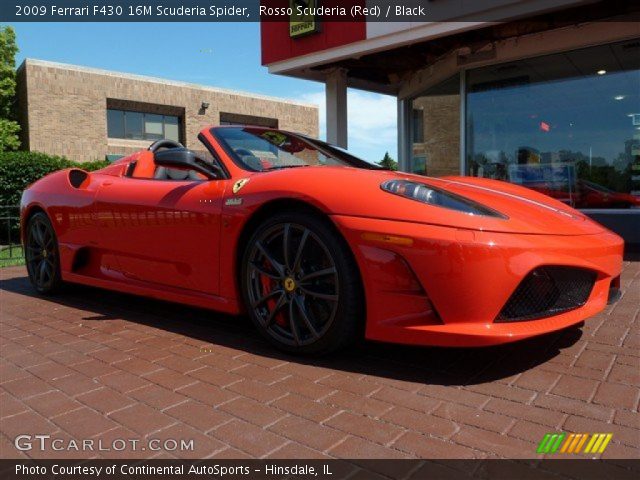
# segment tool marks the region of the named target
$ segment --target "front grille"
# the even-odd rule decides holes
[[[590,270],[578,268],[559,266],[544,266],[534,270],[525,277],[511,296],[496,319],[497,323],[526,321],[556,315],[579,307],[585,304],[593,288],[596,278],[596,273]]]

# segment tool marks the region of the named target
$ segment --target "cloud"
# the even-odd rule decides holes
[[[395,97],[349,89],[347,99],[348,121],[348,136],[349,150],[358,155],[377,160],[383,156],[386,150],[394,156],[397,148],[397,101]],[[302,94],[295,99],[307,102],[317,104],[320,110],[320,138],[326,138],[326,114],[325,95],[323,91]]]

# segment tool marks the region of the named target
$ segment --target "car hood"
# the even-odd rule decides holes
[[[289,195],[308,199],[330,214],[348,215],[431,224],[477,230],[529,234],[581,235],[602,233],[606,229],[571,207],[538,192],[506,182],[473,177],[450,177],[434,178],[391,171],[322,166],[278,170],[254,175],[245,192],[268,189],[281,195]],[[386,192],[380,188],[381,183],[391,179],[404,179],[439,188],[464,197],[501,213],[507,218],[469,214],[437,206],[433,206]]]

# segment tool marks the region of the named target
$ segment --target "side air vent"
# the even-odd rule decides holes
[[[501,323],[527,321],[552,316],[581,307],[586,303],[593,288],[596,278],[596,272],[587,269],[559,266],[544,266],[536,269],[529,273],[522,281],[511,296],[494,322]]]
[[[69,171],[69,181],[71,185],[75,188],[82,188],[83,184],[87,179],[89,175],[88,173],[82,170],[78,169],[73,169]]]
[[[89,264],[90,256],[90,251],[88,247],[81,247],[75,254],[73,259],[72,268],[72,272],[76,273],[84,268]]]

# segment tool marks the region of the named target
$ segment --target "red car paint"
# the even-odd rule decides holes
[[[550,332],[581,322],[604,308],[612,282],[621,274],[623,239],[564,204],[535,191],[504,182],[472,177],[429,178],[397,172],[326,166],[259,172],[245,171],[233,161],[207,128],[200,135],[228,171],[227,179],[192,181],[153,180],[153,155],[147,151],[138,152],[96,172],[88,173],[80,185],[72,186],[69,170],[58,171],[31,185],[23,194],[21,208],[22,226],[31,214],[41,209],[50,217],[58,239],[63,280],[238,314],[244,312],[238,283],[240,238],[251,217],[272,201],[302,201],[328,216],[349,245],[360,271],[366,300],[366,338],[387,342],[451,346],[480,346],[509,342]],[[598,275],[594,286],[584,306],[548,318],[512,323],[495,323],[496,317],[521,281],[534,269],[547,264],[588,268]],[[442,188],[496,210],[508,218],[477,216],[420,203],[381,190],[381,182],[396,178],[409,179]],[[232,189],[239,179],[251,179],[235,194]],[[137,161],[133,176],[125,176],[132,161]],[[240,199],[242,203],[225,204],[228,199]]]

